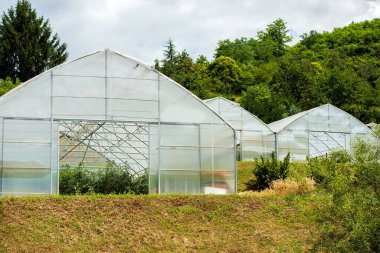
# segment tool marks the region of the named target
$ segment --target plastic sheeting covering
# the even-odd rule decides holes
[[[50,194],[58,193],[59,185],[59,168],[66,164],[71,165],[86,163],[94,165],[109,162],[119,165],[129,166],[137,175],[149,170],[149,193],[236,193],[235,134],[233,128],[195,96],[181,86],[151,68],[133,59],[106,49],[58,66],[26,82],[0,98],[1,158],[0,191],[2,195]]]
[[[236,103],[227,99],[220,97],[209,99],[204,101],[209,107],[232,125],[236,132],[237,142],[239,146],[240,160],[253,160],[254,158],[267,157],[271,155],[271,153],[275,151],[275,136],[271,129],[266,124]]]
[[[346,150],[350,153],[356,138],[363,138],[365,139],[372,138],[373,131],[363,123],[348,113],[330,104],[326,104],[291,116],[287,118],[271,123],[268,125],[273,131],[277,133],[277,146],[279,157],[282,160],[289,152],[293,160],[304,160],[308,157],[316,157],[323,156],[335,150]]]

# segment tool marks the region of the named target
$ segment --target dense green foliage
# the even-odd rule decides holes
[[[227,98],[240,101],[242,106],[268,123],[326,103],[330,103],[350,113],[364,122],[380,122],[380,19],[355,23],[342,28],[337,28],[330,32],[319,33],[315,31],[302,35],[300,42],[291,47],[286,44],[291,40],[287,34],[286,24],[283,20],[279,19],[268,25],[264,31],[258,32],[255,37],[219,41],[214,55],[215,59],[209,62],[203,55],[194,62],[186,51],[176,52],[174,44],[171,40],[167,44],[163,61],[156,60],[156,68],[176,81],[203,99],[216,96],[223,96]]]
[[[362,140],[358,140],[355,146],[355,151],[353,156],[339,152],[324,158],[313,159],[308,162],[311,168],[311,172],[319,182],[320,188],[332,195],[331,202],[327,202],[318,209],[319,222],[321,225],[319,233],[319,239],[315,245],[316,249],[322,249],[323,251],[352,252],[380,252],[380,137],[380,132],[378,132],[375,140],[368,142]]]
[[[19,78],[18,80],[17,78],[15,82],[13,82],[9,77],[5,79],[0,79],[0,96],[4,95],[6,93],[14,88],[20,84]]]
[[[272,181],[279,179],[286,179],[289,173],[290,154],[288,153],[283,162],[277,160],[273,152],[270,159],[266,159],[262,156],[260,162],[257,158],[255,161],[256,165],[252,172],[255,176],[255,178],[247,183],[247,190],[261,190],[269,187]]]
[[[0,78],[10,77],[14,82],[18,77],[21,81],[25,81],[48,69],[61,63],[67,59],[68,55],[66,51],[66,43],[61,43],[57,34],[53,34],[49,21],[42,17],[38,17],[36,10],[32,8],[28,0],[19,0],[15,7],[11,7],[8,11],[2,14],[0,25]]]
[[[75,195],[92,193],[107,194],[123,194],[127,193],[140,194],[148,194],[148,178],[147,173],[137,177],[133,177],[126,168],[113,166],[110,164],[105,168],[93,172],[86,169],[82,166],[75,168],[66,167],[60,171],[60,179],[59,186],[60,194],[69,195]]]
[[[348,174],[346,175],[351,175],[353,172],[350,162],[352,160],[350,155],[344,150],[342,151],[335,151],[331,153],[327,156],[323,157],[308,159],[307,166],[308,168],[309,176],[315,180],[318,185],[322,188],[327,189],[331,186],[331,182],[341,173]]]
[[[282,171],[288,171],[286,178],[297,182],[303,178],[312,178],[318,185],[312,195],[324,196],[325,200],[314,206],[314,213],[318,229],[314,235],[314,252],[380,252],[380,128],[376,128],[374,139],[367,140],[359,139],[355,140],[352,154],[342,151],[335,151],[326,156],[310,159],[306,162],[291,162],[288,169]],[[246,190],[260,190],[271,185],[266,183],[273,174],[282,175],[278,162],[273,159],[250,162],[240,162],[240,167],[244,168],[244,172],[239,170],[240,188],[245,182]],[[258,188],[258,182],[263,182],[262,187]],[[248,173],[253,169],[253,174]],[[288,185],[290,190],[292,185]]]

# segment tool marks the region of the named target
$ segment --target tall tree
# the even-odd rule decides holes
[[[165,45],[164,54],[164,59],[161,61],[162,65],[160,66],[158,61],[158,66],[156,62],[156,69],[160,71],[167,76],[171,78],[176,74],[176,70],[178,62],[178,54],[176,51],[175,46],[172,40],[170,38]]]
[[[177,56],[177,53],[175,49],[175,46],[172,40],[170,39],[167,41],[166,48],[164,51],[164,54],[165,60],[174,64]]]
[[[257,85],[248,87],[246,92],[243,92],[241,99],[241,106],[251,112],[265,122],[269,123],[282,118],[288,116],[286,102],[282,97],[272,92],[266,84]]]
[[[235,39],[235,41],[225,40],[218,41],[218,45],[215,51],[215,59],[221,56],[225,56],[229,57],[233,59],[237,62],[243,64],[254,64],[257,57],[258,59],[257,52],[257,43],[256,39],[243,37],[239,39]]]
[[[15,81],[17,77],[22,81],[27,80],[44,71],[63,62],[67,59],[68,55],[66,50],[67,46],[65,43],[61,43],[57,34],[53,34],[48,18],[46,21],[42,16],[38,17],[36,11],[27,0],[18,0],[16,7],[12,7],[2,14],[0,26],[0,78],[10,77]]]
[[[272,45],[273,47],[273,55],[277,57],[284,55],[287,47],[286,43],[290,42],[291,38],[287,35],[288,29],[287,31],[286,23],[281,19],[277,19],[272,23],[267,26],[266,31],[263,31],[258,33],[259,41],[265,45]]]
[[[242,70],[232,58],[225,56],[220,56],[213,61],[209,66],[209,72],[212,79],[215,90],[218,92],[226,95],[232,93],[236,94],[240,94],[242,90],[241,82]]]

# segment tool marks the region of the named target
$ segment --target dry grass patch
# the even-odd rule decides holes
[[[227,196],[195,195],[133,196],[116,196],[52,197],[14,198],[2,198],[0,226],[0,252],[150,252],[306,252],[312,243],[309,235],[314,232],[315,223],[310,214],[315,201],[309,197],[295,199],[290,202],[287,198],[231,195]]]
[[[264,196],[281,195],[283,196],[288,195],[302,195],[314,191],[315,189],[316,184],[314,180],[310,178],[305,177],[298,181],[293,179],[286,178],[288,179],[281,179],[271,182],[270,187],[270,188],[260,191],[249,191],[241,192],[238,194],[245,195],[260,195]]]

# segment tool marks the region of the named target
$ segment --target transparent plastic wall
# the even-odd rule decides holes
[[[151,126],[151,136],[154,140],[155,135],[160,135],[161,143],[160,147],[156,148],[157,142],[151,142],[150,169],[151,167],[150,186],[151,192],[158,192],[173,193],[235,193],[236,176],[233,144],[229,140],[234,138],[233,134],[227,126],[220,125],[196,124],[181,125],[179,129],[177,125],[167,124],[160,124],[160,131],[157,126]]]
[[[63,145],[71,141],[79,145],[86,144],[91,151],[116,164],[131,164],[139,159],[146,158],[145,163],[140,163],[140,169],[149,171],[149,193],[236,193],[235,142],[235,136],[233,128],[195,96],[181,86],[142,63],[109,50],[103,50],[56,67],[28,81],[0,98],[1,144],[1,195],[50,194],[58,192],[58,175],[62,159]],[[136,133],[134,129],[141,129],[145,131]],[[134,144],[140,138],[141,144]]]
[[[151,174],[150,181],[151,192],[179,193],[232,193],[236,192],[235,139],[234,132],[232,128],[193,95],[181,87],[173,85],[170,79],[159,77],[159,89],[160,101],[166,101],[159,104],[160,123],[151,127],[151,157],[157,158],[150,161]],[[155,148],[155,138],[159,144]]]
[[[271,153],[275,151],[275,134],[268,128],[266,124],[236,103],[221,97],[205,100],[205,103],[213,110],[232,125],[236,132],[237,143],[239,146],[238,151],[240,154],[240,160],[252,160],[261,156],[268,157]]]
[[[373,132],[367,126],[349,114],[338,108],[332,105],[328,104],[291,116],[293,118],[281,120],[268,125],[274,130],[278,130],[277,136],[278,144],[279,158],[283,159],[289,151],[293,160],[305,160],[307,156],[312,157],[324,156],[334,150],[346,150],[351,153],[352,146],[356,138],[371,138]]]
[[[58,184],[57,175],[58,171],[57,154],[57,143],[58,137],[57,124],[47,120],[18,119],[2,118],[2,139],[1,157],[2,155],[1,191],[2,195],[24,195],[35,194],[58,193]]]

